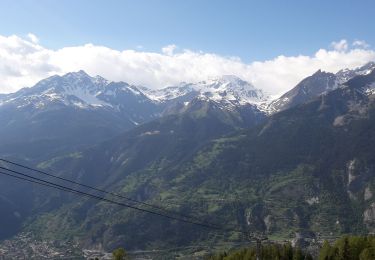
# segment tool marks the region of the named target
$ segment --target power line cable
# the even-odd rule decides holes
[[[13,173],[26,177],[26,178],[21,177],[1,171],[0,170],[0,174],[9,176],[31,182],[41,185],[46,186],[60,190],[65,191],[79,195],[85,196],[91,198],[121,206],[148,213],[175,220],[211,229],[219,230],[225,232],[238,232],[243,233],[243,231],[236,229],[227,229],[217,226],[199,222],[193,221],[187,219],[179,218],[146,209],[144,209],[134,206],[95,195],[88,193],[84,192],[51,182],[35,177],[16,171],[4,168],[5,167],[0,167],[0,168]]]
[[[64,186],[50,182],[31,176],[15,171],[0,166],[0,168],[18,174],[43,182],[43,183],[33,181],[38,184],[65,191],[79,195],[88,196],[94,198],[98,200],[103,200],[110,203],[114,203],[118,205],[123,206],[137,210],[140,210],[152,214],[162,216],[179,221],[183,222],[202,226],[208,228],[219,230],[226,232],[232,232],[241,233],[247,235],[248,239],[252,239],[257,240],[257,236],[252,235],[248,232],[244,232],[243,230],[236,228],[224,228],[216,224],[208,223],[207,221],[203,221],[196,217],[183,214],[166,209],[162,207],[147,203],[123,196],[119,194],[111,192],[88,185],[84,184],[58,176],[36,169],[17,163],[1,158],[0,157],[0,161],[14,165],[23,168],[46,175],[53,178],[61,180],[100,192],[137,203],[157,209],[165,212],[170,214],[177,215],[183,217],[183,219],[165,214],[160,213],[119,202],[107,199],[106,198],[87,193]],[[10,176],[15,177],[17,176],[6,174]],[[29,181],[25,177],[24,180]],[[190,220],[195,218],[195,221]],[[43,185],[48,184],[50,185]]]
[[[18,176],[12,175],[14,174],[7,173],[0,171],[0,175],[1,174],[13,177],[19,179],[27,181],[38,184],[53,188],[57,188],[57,186],[48,184],[46,183],[39,182],[31,179]],[[62,190],[67,191],[66,189],[61,188]],[[78,194],[77,192],[76,194]]]
[[[42,174],[50,177],[64,181],[90,189],[120,198],[124,199],[153,208],[159,210],[163,211],[168,214],[171,214],[179,216],[185,218],[189,218],[194,219],[199,222],[207,222],[196,217],[173,211],[159,206],[144,202],[124,196],[117,193],[112,192],[101,189],[85,184],[81,183],[65,178],[61,177],[33,168],[17,163],[1,158],[0,157],[0,161],[17,166],[22,168]],[[8,168],[1,167],[0,165],[0,169],[6,169]],[[209,224],[212,225],[216,225],[214,224]]]

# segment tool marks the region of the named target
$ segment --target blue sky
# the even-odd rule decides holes
[[[373,28],[375,24],[375,1],[354,1],[344,0],[306,1],[302,0],[294,1],[239,1],[200,0],[172,1],[141,0],[131,1],[65,0],[64,1],[50,0],[26,1],[0,0],[1,22],[0,35],[25,35],[30,32],[38,36],[42,45],[53,49],[90,43],[107,46],[118,50],[142,48],[146,51],[159,51],[164,45],[173,44],[183,48],[229,56],[237,56],[246,62],[269,59],[281,54],[285,55],[312,54],[320,48],[328,48],[330,43],[342,39],[352,41],[357,39],[364,40],[371,45],[375,44],[375,34]]]
[[[299,81],[320,69],[334,73],[341,69],[358,67],[369,61],[375,61],[375,35],[373,27],[375,23],[375,1],[371,0],[294,0],[231,1],[209,0],[145,0],[122,1],[106,0],[0,0],[0,93],[14,92],[23,87],[30,87],[40,80],[49,76],[83,69],[91,75],[100,75],[110,80],[157,88],[174,85],[180,82],[195,82],[225,75],[236,75],[273,96],[277,96],[294,87]]]

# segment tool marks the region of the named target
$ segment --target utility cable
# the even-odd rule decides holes
[[[199,222],[207,222],[205,221],[193,216],[191,216],[170,210],[159,206],[144,202],[124,196],[117,193],[112,192],[101,189],[75,181],[65,178],[61,177],[36,169],[17,163],[4,159],[0,158],[0,161],[20,167],[29,170],[57,179],[77,185],[83,187],[90,189],[120,198],[150,207],[159,210],[163,211],[168,214],[171,214],[186,218],[194,219]],[[1,167],[0,165],[0,169],[6,169],[8,168]],[[213,225],[215,224],[211,224],[209,225]]]
[[[229,231],[243,233],[243,231],[235,229],[231,230],[220,227],[213,225],[208,224],[189,220],[156,212],[146,209],[144,209],[134,206],[95,195],[74,189],[38,178],[16,171],[4,168],[5,167],[0,167],[2,169],[25,177],[16,176],[12,174],[0,171],[0,175],[1,174],[24,180],[30,182],[49,187],[68,192],[102,201],[117,205],[148,213],[178,221],[187,223],[207,228],[212,229],[218,230],[226,232],[231,232]]]

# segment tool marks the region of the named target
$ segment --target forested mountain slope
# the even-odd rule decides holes
[[[188,149],[189,152],[179,153],[192,140],[199,141],[199,131],[192,127],[185,144],[181,136],[174,139],[173,134],[179,128],[152,126],[153,131],[137,129],[138,138],[118,139],[81,154],[76,158],[67,158],[46,162],[44,166],[62,169],[61,174],[94,184],[104,183],[106,188],[145,201],[167,206],[173,209],[194,215],[224,226],[241,226],[253,231],[263,232],[273,236],[288,238],[295,237],[295,233],[307,237],[348,233],[365,233],[374,231],[375,217],[374,189],[375,145],[375,105],[373,91],[375,79],[375,72],[353,78],[343,86],[321,96],[310,102],[273,115],[264,124],[219,138],[197,149]],[[145,248],[164,245],[185,245],[201,241],[213,241],[239,238],[234,234],[226,234],[225,238],[206,230],[117,207],[85,200],[74,201],[32,222],[28,227],[44,236],[80,237],[88,245],[102,245],[107,249],[124,243],[130,248]],[[153,153],[151,149],[156,149],[159,153]]]

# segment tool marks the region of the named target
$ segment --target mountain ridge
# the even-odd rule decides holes
[[[349,80],[355,76],[366,75],[375,69],[375,62],[371,62],[354,69],[343,69],[335,73],[326,72],[319,70],[312,75],[304,79],[300,82],[293,88],[284,94],[279,98],[271,102],[268,109],[271,113],[275,113],[292,107],[306,102],[313,99],[318,96],[333,90],[345,84]]]
[[[237,94],[236,99],[227,101],[226,86],[230,85],[232,93],[236,92],[236,83],[243,84],[238,87],[239,91],[254,90],[252,86],[245,82],[233,77],[228,77],[205,86],[220,88],[222,99],[211,99],[209,91],[205,92],[206,99],[200,98],[201,92],[194,89],[189,85],[185,87],[189,89],[181,94],[172,96],[166,100],[150,99],[145,93],[145,89],[122,82],[111,82],[99,76],[92,77],[82,70],[77,72],[71,72],[61,76],[55,75],[41,81],[31,88],[24,88],[15,93],[4,95],[0,100],[0,119],[4,123],[0,128],[0,132],[4,137],[0,142],[0,154],[13,155],[20,147],[27,145],[22,152],[26,157],[32,156],[32,151],[39,150],[38,157],[43,155],[43,150],[46,157],[55,154],[58,143],[60,148],[69,147],[73,144],[71,140],[78,145],[71,146],[71,152],[80,147],[86,147],[114,136],[139,125],[171,114],[181,113],[192,108],[192,103],[196,110],[209,106],[213,109],[221,109],[223,113],[235,120],[243,118],[257,118],[263,116],[256,105],[237,102],[242,96]],[[45,125],[48,121],[53,123],[49,126],[54,127],[54,132],[49,132]],[[235,124],[244,126],[253,124],[249,121],[248,124]],[[179,92],[180,88],[172,88]],[[21,129],[31,129],[25,132]],[[63,144],[64,141],[70,145]],[[229,116],[232,112],[233,116]]]

